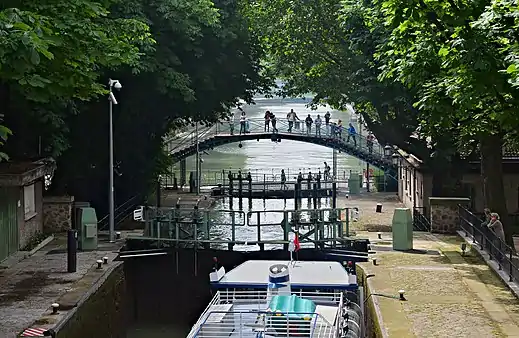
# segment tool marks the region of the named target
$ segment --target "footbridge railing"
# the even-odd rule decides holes
[[[364,136],[359,134],[349,134],[346,127],[335,125],[337,124],[322,124],[318,129],[313,123],[309,129],[303,121],[297,121],[292,125],[284,119],[278,120],[274,128],[270,122],[267,128],[264,118],[251,118],[242,123],[235,121],[218,122],[210,126],[198,127],[180,138],[172,139],[166,142],[165,148],[173,158],[179,159],[187,154],[190,154],[197,143],[202,144],[207,141],[226,138],[235,142],[239,142],[242,138],[254,136],[269,136],[274,141],[278,141],[282,138],[288,138],[296,136],[300,140],[324,145],[334,148],[340,148],[339,145],[343,147],[359,153],[366,157],[374,158],[389,167],[393,166],[390,156],[384,152],[384,147],[374,140],[370,140]]]

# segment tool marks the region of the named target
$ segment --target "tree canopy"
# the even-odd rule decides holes
[[[399,147],[416,155],[444,176],[446,165],[456,170],[455,161],[477,152],[481,159],[485,198],[489,207],[503,215],[507,214],[502,177],[502,146],[505,141],[513,142],[517,137],[518,115],[514,112],[517,105],[518,68],[517,7],[512,1],[468,1],[412,0],[408,1],[388,0],[321,0],[297,2],[285,0],[254,0],[249,2],[247,12],[267,51],[270,71],[286,80],[287,85],[280,91],[287,95],[301,95],[310,91],[316,93],[315,104],[324,103],[340,108],[347,103],[353,102],[379,140]]]
[[[108,78],[117,79],[122,83],[122,90],[114,93],[120,103],[114,107],[114,119],[117,202],[123,202],[129,197],[145,190],[168,163],[162,149],[163,138],[171,129],[190,120],[213,121],[225,114],[241,99],[250,101],[254,93],[271,85],[260,75],[263,52],[250,30],[248,20],[240,14],[240,0],[163,0],[139,1],[44,0],[37,2],[13,0],[2,3],[0,10],[0,92],[5,123],[13,132],[3,149],[14,159],[53,156],[57,158],[58,169],[52,188],[54,193],[75,195],[77,199],[91,201],[101,213],[107,199],[108,161]]]

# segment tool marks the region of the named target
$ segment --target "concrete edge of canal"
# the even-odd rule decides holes
[[[356,264],[356,272],[361,285],[364,287],[364,295],[365,299],[364,314],[366,337],[381,338],[388,338],[389,336],[383,323],[383,319],[377,297],[372,294],[371,290],[374,290],[370,280],[371,275],[366,274],[361,264]]]
[[[101,269],[94,266],[79,280],[74,284],[73,289],[60,297],[56,302],[61,306],[57,314],[48,313],[37,319],[32,327],[37,327],[54,323],[53,329],[55,333],[55,337],[64,338],[120,337],[125,337],[126,323],[126,312],[122,311],[126,300],[125,296],[126,290],[123,262],[113,261]]]

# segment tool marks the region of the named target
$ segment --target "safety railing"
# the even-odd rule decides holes
[[[466,236],[470,236],[474,245],[478,245],[480,249],[485,251],[489,255],[490,259],[496,262],[499,270],[503,270],[508,274],[510,282],[519,280],[519,268],[517,256],[515,256],[515,250],[496,235],[494,231],[488,228],[488,226],[479,217],[463,206],[458,207],[460,222],[460,227]]]
[[[426,211],[425,207],[414,207],[413,210],[413,230],[416,231],[424,231],[429,232],[431,229],[431,224],[427,216],[426,215]]]
[[[291,239],[289,234],[297,231],[302,247],[336,247],[349,239],[349,224],[351,217],[358,217],[358,212],[347,208],[309,210],[311,209],[252,211],[246,214],[242,211],[232,210],[212,210],[147,207],[141,220],[146,224],[143,236],[127,237],[131,239],[151,241],[163,246],[176,245],[180,244],[189,246],[221,248],[227,246],[230,250],[235,246],[253,250],[256,245],[262,250],[283,246],[288,248]]]
[[[338,337],[342,324],[342,314],[344,310],[342,292],[297,292],[292,294],[299,297],[313,301],[317,306],[322,305],[336,308],[334,318],[324,318],[321,314],[314,312],[282,312],[269,310],[269,299],[266,291],[233,290],[218,291],[187,337],[213,337],[227,337],[234,333],[241,337],[255,337],[262,336],[291,337],[295,336],[312,337]]]
[[[142,203],[142,195],[135,195],[116,207],[114,211],[114,226],[116,227],[132,214],[136,207],[138,205]],[[109,225],[109,214],[107,214],[98,221],[98,231],[102,231],[107,229]]]
[[[350,134],[347,129],[347,126],[339,126],[335,124],[322,125],[317,129],[314,123],[309,129],[304,122],[295,122],[291,129],[289,122],[285,119],[278,119],[274,130],[271,123],[268,131],[265,127],[265,120],[262,118],[251,118],[242,123],[236,120],[218,122],[210,126],[204,127],[190,133],[179,142],[174,140],[170,142],[176,146],[165,146],[169,153],[173,154],[181,150],[192,146],[198,142],[200,143],[208,139],[218,136],[243,135],[250,134],[288,134],[299,135],[311,138],[323,139],[329,141],[341,142],[366,153],[378,158],[385,158],[384,151],[384,147],[374,140],[370,140],[365,136],[358,134]]]

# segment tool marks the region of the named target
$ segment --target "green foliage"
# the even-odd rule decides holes
[[[260,36],[262,45],[268,52],[269,71],[284,80],[286,84],[280,91],[281,95],[290,96],[304,95],[309,92],[317,93],[312,104],[327,103],[336,108],[345,109],[348,104],[354,102],[356,111],[361,113],[370,128],[381,142],[395,144],[410,151],[428,156],[428,151],[424,142],[409,137],[416,129],[418,125],[417,111],[413,106],[415,93],[401,84],[391,81],[380,81],[380,62],[374,58],[378,45],[387,40],[390,32],[371,7],[357,1],[324,0],[308,1],[302,5],[297,2],[285,0],[268,1],[264,0],[258,0],[249,2],[246,11],[252,22],[254,31]]]
[[[237,104],[239,98],[250,101],[255,91],[267,87],[271,84],[260,75],[262,67],[260,63],[263,53],[255,37],[248,29],[248,21],[240,15],[240,3],[234,0],[208,1],[187,1],[155,0],[147,2],[133,0],[129,2],[121,2],[112,8],[111,15],[150,23],[150,33],[156,43],[141,56],[137,73],[134,67],[125,67],[113,72],[105,72],[104,78],[110,77],[120,80],[123,86],[122,91],[114,93],[120,103],[114,107],[116,203],[121,203],[130,197],[154,187],[157,175],[169,170],[170,160],[163,151],[163,136],[196,120],[209,123],[227,114],[230,108]],[[80,106],[81,114],[67,114],[66,124],[71,130],[69,140],[72,147],[59,158],[54,192],[66,191],[82,199],[92,201],[102,214],[105,205],[108,174],[108,133],[107,129],[108,107],[106,100]]]

